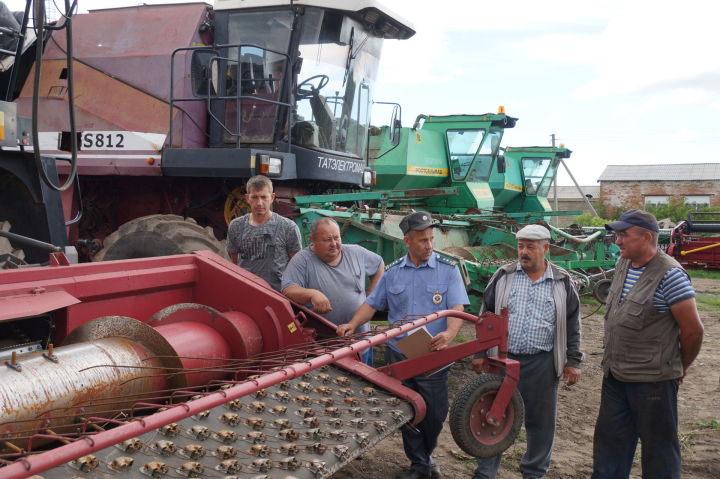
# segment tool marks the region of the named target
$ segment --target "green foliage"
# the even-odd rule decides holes
[[[595,216],[590,213],[584,213],[584,214],[573,217],[573,223],[583,226],[601,227],[612,220],[604,218]]]
[[[597,213],[599,218],[607,218],[616,219],[616,216],[614,214],[614,208],[608,205],[604,202],[600,200],[596,200],[592,202],[592,203]]]
[[[701,419],[696,422],[697,426],[702,429],[705,429],[720,430],[720,421],[717,419]]]
[[[687,272],[691,278],[699,278],[716,279],[720,279],[720,271],[716,270],[692,269],[688,269]]]
[[[597,306],[600,304],[594,296],[588,294],[584,294],[580,296],[580,303],[583,304],[588,305]]]
[[[695,300],[699,303],[702,303],[718,307],[720,307],[720,296],[701,295],[697,295]]]
[[[692,445],[693,447],[695,438],[698,436],[710,434],[715,434],[720,428],[720,421],[717,419],[700,419],[694,423],[687,423],[696,427],[692,430],[680,433],[679,437],[680,441],[681,451],[683,455],[688,455],[692,453]]]
[[[711,212],[720,211],[720,208],[716,207],[709,207],[697,208],[693,205],[685,204],[683,197],[674,197],[670,199],[668,204],[660,205],[646,205],[645,210],[655,215],[659,219],[669,218],[674,222],[678,222],[687,219],[688,213],[697,211],[704,212]]]

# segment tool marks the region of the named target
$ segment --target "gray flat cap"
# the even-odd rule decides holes
[[[548,229],[538,224],[533,224],[525,226],[516,233],[516,239],[533,240],[550,240],[551,238],[550,233]]]

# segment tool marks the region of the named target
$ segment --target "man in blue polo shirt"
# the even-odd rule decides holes
[[[413,319],[446,309],[462,311],[469,301],[459,270],[454,261],[448,261],[433,252],[434,238],[432,217],[427,212],[417,212],[404,217],[400,224],[408,254],[390,265],[373,292],[360,307],[349,323],[339,326],[337,330],[339,336],[349,335],[372,318],[378,310],[388,310],[388,320],[392,323]],[[427,404],[427,414],[414,432],[406,428],[402,433],[405,452],[411,463],[411,470],[397,476],[396,479],[436,479],[441,477],[441,473],[431,457],[448,412],[448,367],[430,376],[420,376],[408,379],[402,383],[421,394]],[[431,349],[437,351],[445,348],[453,342],[462,324],[462,319],[452,317],[435,321],[425,326],[432,337]],[[386,353],[388,364],[407,359],[396,347],[395,339],[390,339]]]

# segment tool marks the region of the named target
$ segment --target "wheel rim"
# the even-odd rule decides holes
[[[496,391],[491,391],[484,394],[477,400],[472,409],[469,422],[470,430],[476,440],[483,444],[491,445],[501,442],[510,432],[514,419],[514,409],[510,402],[499,424],[494,426],[488,423],[486,419],[496,395]]]

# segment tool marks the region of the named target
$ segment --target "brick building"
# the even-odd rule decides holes
[[[720,206],[720,163],[689,163],[685,164],[636,165],[608,165],[599,178],[601,199],[608,206],[620,206],[641,208],[647,205],[668,204],[672,198],[683,198],[686,204],[691,203],[700,206]]]

